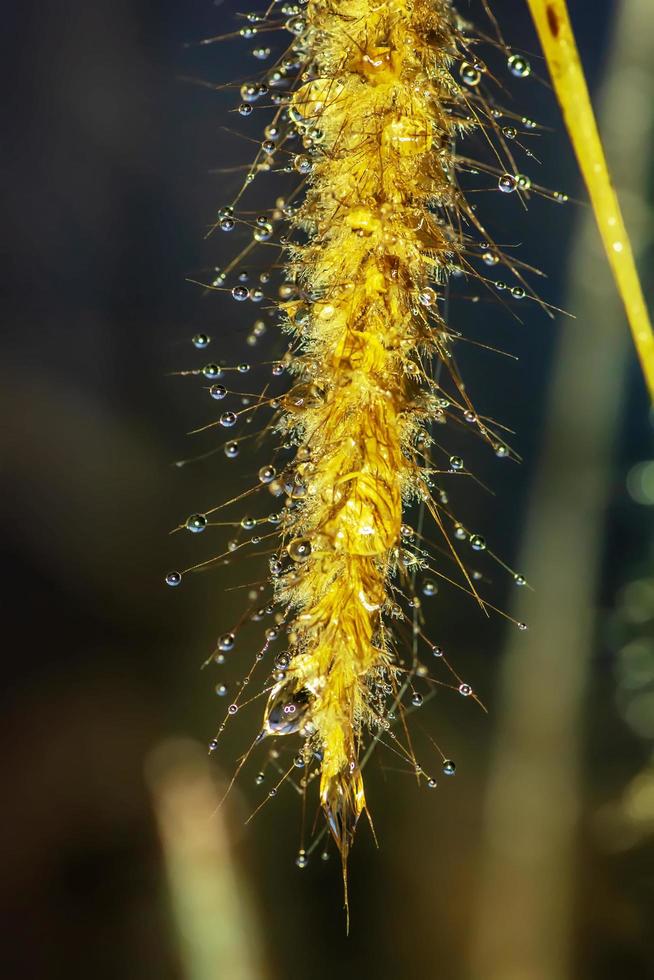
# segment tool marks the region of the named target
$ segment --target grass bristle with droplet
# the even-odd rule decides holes
[[[285,499],[278,516],[256,542],[275,543],[269,571],[278,624],[270,628],[255,664],[269,656],[269,643],[286,630],[289,648],[271,665],[261,736],[300,736],[295,765],[305,770],[300,789],[319,777],[319,800],[345,869],[357,822],[366,807],[361,760],[383,735],[431,787],[435,781],[391,729],[390,712],[401,712],[405,693],[417,708],[423,697],[412,687],[415,675],[438,684],[418,662],[417,644],[423,641],[450,671],[450,688],[477,697],[424,636],[413,584],[419,571],[467,592],[485,609],[495,609],[482,597],[455,546],[458,539],[489,555],[483,537],[469,532],[453,515],[440,479],[469,475],[462,458],[432,438],[433,422],[454,430],[465,420],[500,458],[513,455],[493,423],[477,416],[459,376],[454,350],[458,336],[447,320],[445,300],[451,273],[474,275],[482,288],[540,301],[522,276],[529,268],[495,246],[460,188],[458,174],[466,171],[488,176],[496,190],[528,198],[529,192],[557,198],[519,172],[513,153],[537,124],[495,106],[486,67],[477,57],[475,40],[448,0],[312,0],[306,5],[285,4],[281,9],[294,41],[273,67],[241,88],[241,115],[271,104],[260,149],[231,205],[222,209],[214,229],[250,231],[252,239],[212,284],[239,300],[274,303],[267,291],[275,274],[264,273],[261,286],[231,285],[233,270],[258,247],[281,242],[285,280],[277,304],[289,347],[273,365],[273,378],[291,377],[287,392],[273,395],[269,386],[242,411],[224,411],[219,423],[230,430],[243,415],[273,407],[267,431],[282,440],[272,462],[259,471],[259,485]],[[241,210],[241,199],[254,179],[278,172],[299,174],[298,187],[263,215]],[[423,534],[422,515],[415,530],[405,517],[413,505],[430,513],[440,537],[438,568]],[[280,28],[279,5],[272,5],[239,32],[247,38]],[[202,370],[217,401],[229,396],[228,372],[240,369],[210,364]],[[490,164],[467,157],[464,137],[476,131],[492,150]],[[500,38],[497,43],[513,76],[529,75],[529,62],[507,50]],[[515,285],[489,281],[480,269],[502,264]],[[205,530],[207,513],[187,520],[189,531]],[[231,649],[234,631],[222,637],[221,650]],[[424,585],[425,596],[437,591],[432,577]],[[238,454],[234,440],[224,446],[228,457]],[[228,712],[237,713],[243,683]],[[247,543],[235,540],[227,548],[232,554]],[[252,531],[262,520],[249,519],[242,528]],[[408,631],[407,664],[400,653]],[[294,768],[277,767],[283,781]],[[444,759],[445,773],[452,774],[455,765]]]

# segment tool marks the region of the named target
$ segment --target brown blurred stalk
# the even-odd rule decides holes
[[[545,440],[533,490],[521,564],[535,591],[521,590],[512,613],[529,624],[529,634],[512,634],[505,652],[499,688],[497,737],[490,769],[479,870],[479,898],[470,950],[469,971],[472,980],[573,980],[572,953],[576,863],[576,828],[581,808],[580,774],[587,670],[592,656],[595,604],[614,441],[621,410],[628,346],[621,307],[605,265],[591,212],[582,218],[573,247],[566,307],[578,318],[562,324],[560,349],[550,391]],[[610,62],[598,103],[600,126],[636,253],[642,252],[648,217],[643,195],[650,164],[650,136],[654,114],[654,23],[651,0],[629,0],[618,7]]]
[[[222,808],[218,808],[219,799],[205,752],[192,741],[174,740],[159,746],[148,760],[147,771],[163,848],[169,884],[170,900],[185,980],[264,980],[268,974],[264,968],[257,922],[231,848]]]

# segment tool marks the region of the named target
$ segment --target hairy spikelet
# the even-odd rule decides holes
[[[285,499],[281,512],[268,516],[274,530],[250,540],[273,545],[269,583],[276,620],[255,660],[264,660],[271,642],[285,630],[289,648],[276,657],[264,688],[267,703],[258,740],[299,734],[303,746],[280,782],[298,765],[303,795],[314,778],[319,782],[319,800],[345,869],[358,820],[366,809],[362,762],[383,735],[429,786],[437,785],[391,729],[407,692],[415,708],[423,698],[412,686],[416,676],[438,685],[418,659],[417,644],[425,640],[414,589],[416,573],[428,571],[473,596],[483,610],[495,609],[481,594],[456,544],[485,552],[485,540],[456,521],[441,475],[469,476],[463,460],[431,436],[435,423],[448,432],[463,423],[501,458],[513,455],[494,423],[475,414],[454,357],[458,334],[447,320],[448,278],[467,275],[483,289],[542,303],[523,278],[528,266],[495,245],[461,188],[461,174],[472,173],[490,182],[490,189],[526,199],[533,193],[564,201],[519,172],[514,146],[531,159],[521,140],[538,125],[494,103],[487,68],[474,51],[476,40],[448,0],[309,0],[308,5],[284,4],[285,24],[293,39],[286,53],[262,78],[242,85],[241,115],[252,115],[252,103],[269,94],[271,112],[260,149],[231,205],[222,209],[214,228],[249,230],[254,236],[212,283],[238,300],[266,301],[278,316],[289,347],[272,368],[273,380],[291,378],[285,393],[269,393],[269,381],[252,407],[222,413],[219,424],[231,429],[242,415],[268,406],[275,411],[266,428],[279,439],[271,463],[259,470],[260,489]],[[276,300],[260,287],[230,286],[229,275],[260,244],[270,246],[281,229],[283,280]],[[240,201],[254,180],[277,170],[297,175],[300,185],[254,221]],[[410,508],[415,505],[435,522],[442,571],[434,567],[422,530],[411,525]],[[239,32],[246,37],[278,26],[272,6]],[[529,76],[529,62],[496,43],[512,76]],[[196,371],[211,381],[248,367],[212,363]],[[490,164],[464,153],[476,132],[492,151]],[[433,650],[461,694],[476,697],[435,646]],[[217,662],[234,646],[236,628],[220,638]],[[213,510],[186,520],[189,531],[203,531]],[[237,714],[253,666],[234,697],[227,715]],[[487,279],[495,266],[502,266],[512,285]],[[209,394],[218,399],[242,393],[213,384]],[[410,660],[403,659],[401,631],[412,634]],[[274,263],[259,278],[267,289],[278,268]],[[249,532],[267,518],[246,518],[239,526]],[[249,543],[233,539],[220,560]],[[238,442],[225,444],[227,457],[237,456]],[[195,346],[205,348],[210,338],[200,334]],[[179,585],[181,573],[170,573],[169,584]],[[224,507],[256,492],[253,486]],[[444,760],[444,772],[454,773],[454,763]]]
[[[386,626],[395,604],[388,583],[398,570],[403,502],[430,494],[417,446],[424,443],[425,423],[437,410],[433,394],[425,384],[425,364],[448,356],[447,327],[434,308],[437,294],[429,283],[442,284],[461,251],[461,239],[450,222],[436,215],[457,211],[457,191],[452,179],[452,140],[458,129],[450,108],[459,91],[447,69],[458,43],[452,9],[447,2],[345,0],[339,3],[313,2],[306,11],[316,56],[316,78],[297,89],[291,109],[300,123],[320,130],[323,152],[312,168],[309,191],[293,222],[308,235],[308,243],[291,251],[295,278],[312,298],[310,311],[301,303],[290,305],[288,328],[302,345],[302,356],[293,365],[299,380],[286,399],[282,424],[298,439],[302,461],[295,470],[303,504],[286,521],[287,552],[302,565],[302,574],[277,586],[277,597],[293,614],[292,661],[285,678],[271,695],[266,724],[302,697],[297,726],[310,724],[322,756],[320,796],[329,824],[344,858],[365,800],[358,760],[362,728],[381,721],[369,694],[378,676],[394,674]]]

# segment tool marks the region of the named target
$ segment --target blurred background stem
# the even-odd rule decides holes
[[[225,822],[225,810],[219,806],[220,797],[214,784],[205,752],[191,740],[170,740],[159,746],[148,759],[148,775],[166,864],[171,908],[185,980],[263,980],[268,974],[264,968],[258,925],[246,891],[244,876],[239,868]]]
[[[512,613],[529,624],[530,633],[512,633],[506,647],[499,686],[497,732],[489,776],[480,853],[478,905],[470,955],[470,978],[480,980],[563,980],[576,976],[571,945],[574,923],[577,826],[581,810],[581,753],[583,749],[587,676],[593,658],[596,596],[603,556],[605,514],[610,492],[615,440],[621,417],[629,342],[620,305],[600,245],[592,214],[588,210],[581,219],[571,254],[567,307],[578,319],[563,322],[557,361],[548,398],[543,452],[531,494],[530,511],[520,565],[534,591],[521,591]],[[648,219],[646,196],[654,99],[654,25],[650,0],[630,0],[618,8],[609,62],[598,102],[600,126],[636,254],[642,253]]]

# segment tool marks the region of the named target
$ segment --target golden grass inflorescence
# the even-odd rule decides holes
[[[476,701],[476,694],[425,636],[415,588],[416,575],[427,572],[472,596],[484,611],[493,610],[456,546],[463,541],[475,551],[485,551],[521,585],[526,583],[454,517],[444,481],[470,475],[462,459],[434,437],[434,426],[466,426],[503,459],[514,455],[500,426],[476,413],[459,373],[454,349],[460,336],[449,321],[447,306],[450,275],[469,277],[486,294],[504,293],[508,301],[530,299],[550,312],[524,278],[533,269],[494,243],[462,188],[461,176],[473,174],[500,194],[513,194],[524,202],[534,193],[559,201],[567,199],[536,184],[518,169],[516,153],[535,159],[525,144],[538,124],[498,105],[492,92],[493,75],[477,54],[477,37],[448,0],[310,0],[305,4],[273,4],[238,32],[246,38],[283,27],[293,36],[290,45],[262,78],[242,85],[240,115],[251,116],[253,103],[269,97],[271,111],[259,150],[230,206],[222,209],[213,228],[248,230],[252,238],[212,284],[238,299],[264,302],[279,319],[288,347],[273,365],[273,378],[290,378],[284,393],[270,395],[269,384],[244,412],[223,412],[219,424],[231,429],[241,414],[272,407],[266,431],[279,440],[271,463],[260,469],[258,488],[285,500],[282,509],[270,518],[273,530],[250,540],[272,544],[269,585],[276,621],[254,663],[261,661],[280,632],[287,633],[287,649],[276,657],[263,690],[268,701],[257,740],[299,734],[302,746],[280,783],[298,766],[302,794],[314,779],[319,781],[319,802],[345,868],[358,820],[367,809],[362,770],[372,747],[384,738],[429,786],[437,784],[393,730],[407,693],[415,707],[421,700],[412,683],[417,676],[438,685],[418,659],[417,644],[424,642],[451,674],[449,686]],[[241,208],[242,197],[255,179],[279,171],[297,176],[297,187],[255,220]],[[255,287],[228,284],[237,264],[261,244],[269,249],[280,230],[281,263],[272,263]],[[526,58],[509,50],[500,36],[492,43],[513,77],[527,77],[532,70]],[[422,518],[411,524],[411,509],[430,513],[438,538],[438,568],[423,535]],[[465,153],[465,141],[476,135],[489,151],[490,163]],[[213,382],[235,368],[212,364],[197,372]],[[188,530],[203,530],[213,510],[188,519]],[[252,668],[234,698],[227,715],[237,714]],[[281,265],[284,281],[274,299],[269,285]],[[218,651],[229,651],[235,642],[233,631],[221,639]],[[221,384],[212,384],[210,394],[220,400],[230,392]],[[487,277],[499,265],[513,284]],[[265,519],[247,518],[240,526],[250,531]],[[227,457],[238,454],[237,439],[225,444]],[[408,660],[402,656],[402,632],[409,634]],[[255,492],[254,486],[223,506],[230,506]],[[169,584],[178,585],[181,573],[170,573]],[[269,48],[256,48],[256,57],[268,57]],[[235,539],[227,553],[242,548]]]

